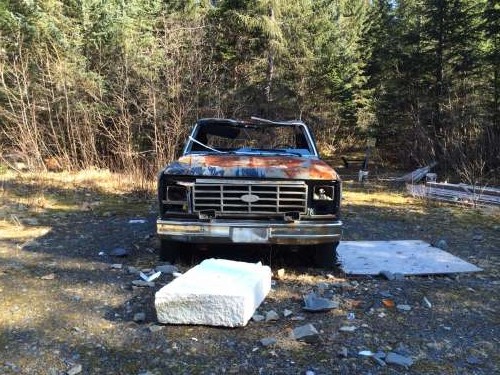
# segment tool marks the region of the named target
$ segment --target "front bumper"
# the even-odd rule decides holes
[[[250,243],[296,245],[305,245],[338,242],[342,233],[342,221],[317,221],[281,223],[266,221],[238,221],[215,219],[208,222],[171,220],[157,219],[157,233],[163,239],[196,243]]]

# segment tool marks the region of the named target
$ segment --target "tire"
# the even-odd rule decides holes
[[[315,245],[314,252],[314,265],[319,268],[332,269],[337,265],[337,256],[336,249],[338,245],[338,241],[333,243],[328,243]]]
[[[180,253],[180,249],[181,243],[176,241],[161,239],[160,242],[160,260],[169,262],[173,264],[178,260]]]

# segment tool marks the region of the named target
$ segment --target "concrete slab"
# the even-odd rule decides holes
[[[376,275],[383,271],[387,271],[409,275],[443,274],[481,271],[483,270],[447,252],[432,246],[424,241],[414,240],[402,240],[398,241],[341,241],[337,249],[338,259],[341,267],[347,274],[366,275]]]
[[[155,304],[158,321],[167,324],[192,324],[234,327],[246,325],[250,318],[271,289],[271,271],[269,267],[257,264],[218,259],[207,259],[159,290],[155,296]]]

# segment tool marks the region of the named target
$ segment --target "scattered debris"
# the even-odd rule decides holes
[[[111,264],[110,267],[112,269],[122,269],[123,265],[118,263],[114,263],[116,264]]]
[[[488,187],[468,185],[462,183],[458,184],[427,182],[425,184],[419,185],[408,184],[407,187],[408,192],[414,196],[424,198],[428,198],[440,200],[457,203],[476,205],[500,205],[500,189]]]
[[[155,287],[155,283],[154,282],[150,282],[143,280],[133,280],[132,283],[133,286],[140,287],[151,287],[151,288]]]
[[[163,330],[164,326],[155,324],[151,325],[148,328],[151,333],[159,332],[159,331]]]
[[[393,352],[389,352],[385,358],[385,362],[388,364],[392,364],[399,365],[405,367],[409,367],[413,364],[413,360],[409,357],[398,354]]]
[[[338,356],[343,358],[347,358],[348,356],[348,349],[346,347],[342,347],[338,352]]]
[[[448,245],[446,240],[442,239],[440,239],[435,245],[435,247],[440,248],[442,250],[447,251],[448,249]]]
[[[432,304],[431,303],[427,298],[427,297],[424,296],[422,302],[423,300],[424,305],[428,308],[432,308]]]
[[[484,239],[484,238],[481,234],[477,234],[473,236],[472,240],[475,241],[483,241]]]
[[[295,340],[307,342],[309,343],[316,342],[319,340],[319,333],[315,327],[311,324],[305,324],[307,325],[299,326],[292,330],[291,334],[291,338],[295,339]]]
[[[54,273],[51,273],[40,277],[41,280],[54,280],[56,276]]]
[[[279,316],[277,312],[273,310],[266,312],[265,319],[266,322],[272,321],[276,321],[279,320]]]
[[[127,222],[130,224],[145,224],[147,221],[144,219],[131,219]]]
[[[140,322],[144,322],[146,318],[146,314],[144,312],[140,312],[133,315],[133,321],[138,323]]]
[[[127,268],[127,272],[130,274],[138,274],[140,272],[139,269],[133,266],[128,266]]]
[[[165,264],[163,265],[158,266],[154,269],[158,272],[161,272],[165,274],[172,274],[178,272],[178,268],[176,266],[169,264]]]
[[[389,181],[401,182],[412,183],[416,183],[420,181],[429,173],[431,169],[437,165],[437,163],[436,162],[432,162],[427,166],[419,168],[411,172],[406,174],[401,177],[389,179]]]
[[[395,307],[399,310],[402,311],[410,311],[412,309],[410,305],[404,304],[399,304]]]
[[[255,313],[254,315],[253,313],[252,320],[256,322],[260,322],[265,320],[265,316],[260,314]]]
[[[363,356],[372,356],[375,354],[369,350],[364,350],[357,353],[360,355]]]
[[[304,296],[304,300],[305,306],[302,308],[306,311],[313,312],[319,312],[328,311],[339,307],[339,303],[325,298],[319,297],[313,292],[312,292]]]
[[[372,357],[379,365],[383,367],[387,365],[385,361],[383,360],[386,358],[386,354],[384,352],[380,351],[378,352],[373,354]]]
[[[127,250],[123,248],[117,247],[119,248],[114,248],[110,253],[111,256],[122,257],[128,256],[129,254],[128,250]]]
[[[382,299],[382,303],[384,307],[389,308],[393,308],[395,305],[394,301],[392,299],[386,298],[384,299]]]
[[[466,358],[466,362],[471,365],[478,365],[482,364],[482,362],[478,357],[471,355]]]
[[[147,275],[142,272],[139,272],[139,276],[145,281],[150,282],[155,280],[161,275],[161,271],[159,271],[150,275]]]
[[[269,338],[264,338],[260,340],[261,345],[265,347],[267,347],[275,344],[277,341],[276,339],[272,337],[267,337]]]
[[[347,319],[350,320],[355,320],[356,316],[355,318],[355,313],[353,312],[349,312],[347,315]]]
[[[344,332],[353,332],[358,329],[357,328],[356,326],[341,326],[339,329],[339,331]]]
[[[293,311],[286,309],[283,310],[283,315],[285,318],[291,316],[293,313]]]
[[[77,364],[71,368],[65,373],[68,375],[76,375],[81,373],[82,371],[82,366],[81,364]]]
[[[282,279],[285,275],[285,269],[282,268],[277,271],[277,275],[278,279]]]

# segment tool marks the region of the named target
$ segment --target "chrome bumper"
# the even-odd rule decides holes
[[[304,222],[280,223],[265,221],[253,221],[247,222],[224,220],[213,220],[208,222],[190,221],[174,221],[157,219],[157,233],[162,239],[166,239],[184,242],[203,243],[254,243],[269,244],[302,245],[328,243],[339,241],[342,233],[342,221],[314,222]]]

